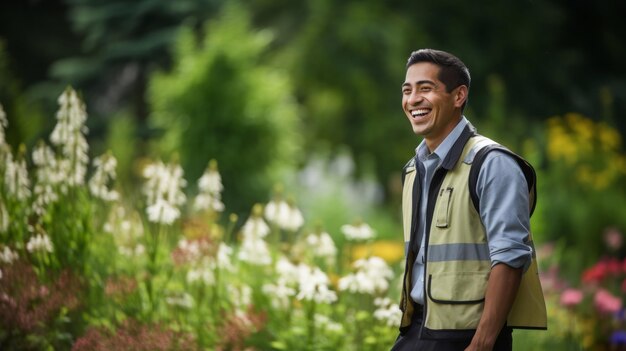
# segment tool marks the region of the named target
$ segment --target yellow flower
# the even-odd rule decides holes
[[[383,258],[388,263],[395,263],[404,257],[404,244],[397,241],[381,240],[370,244],[364,244],[355,246],[352,251],[352,256],[354,260],[365,258],[371,256],[377,256]]]

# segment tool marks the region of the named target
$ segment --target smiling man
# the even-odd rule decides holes
[[[463,114],[468,98],[471,80],[469,71],[461,60],[446,52],[423,48],[412,53],[408,60],[405,80],[402,86],[402,108],[415,134],[424,138],[416,150],[416,154],[403,169],[403,224],[406,249],[406,263],[401,308],[403,312],[399,336],[392,351],[415,350],[460,351],[467,350],[512,350],[512,328],[547,329],[545,305],[538,277],[530,226],[530,218],[536,202],[535,173],[531,165],[519,156],[493,141],[478,134]]]

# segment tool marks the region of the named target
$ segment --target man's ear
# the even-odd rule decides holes
[[[461,85],[454,89],[454,106],[458,108],[461,108],[467,99],[468,97],[468,90],[467,86],[463,85]]]

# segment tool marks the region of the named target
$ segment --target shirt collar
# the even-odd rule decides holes
[[[428,149],[424,140],[420,143],[416,149],[416,154],[419,160],[423,162],[425,160],[431,155],[436,156],[440,160],[445,159],[455,142],[460,136],[466,126],[469,122],[463,115],[459,123],[455,127],[446,137],[439,146],[435,149],[433,153],[429,155]]]

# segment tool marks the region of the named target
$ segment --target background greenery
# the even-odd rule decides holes
[[[191,194],[209,159],[218,158],[225,188],[223,199],[230,211],[244,216],[254,202],[267,202],[277,181],[302,205],[310,223],[323,222],[332,231],[360,216],[373,225],[382,239],[399,240],[399,171],[419,142],[408,127],[400,108],[400,85],[404,77],[404,62],[412,50],[429,46],[456,53],[470,68],[473,79],[467,116],[482,131],[530,159],[539,173],[539,204],[532,223],[538,244],[556,244],[555,264],[573,285],[581,272],[605,254],[602,235],[608,227],[626,230],[626,165],[622,137],[626,132],[626,90],[624,1],[577,1],[461,2],[447,0],[423,3],[414,1],[248,0],[233,1],[213,0],[195,1],[50,0],[0,3],[0,99],[9,120],[7,142],[16,150],[21,142],[30,149],[53,130],[57,96],[69,85],[80,91],[88,107],[90,155],[99,155],[109,148],[118,160],[118,188],[135,197],[140,171],[148,158],[180,160],[190,184],[186,191]]]

